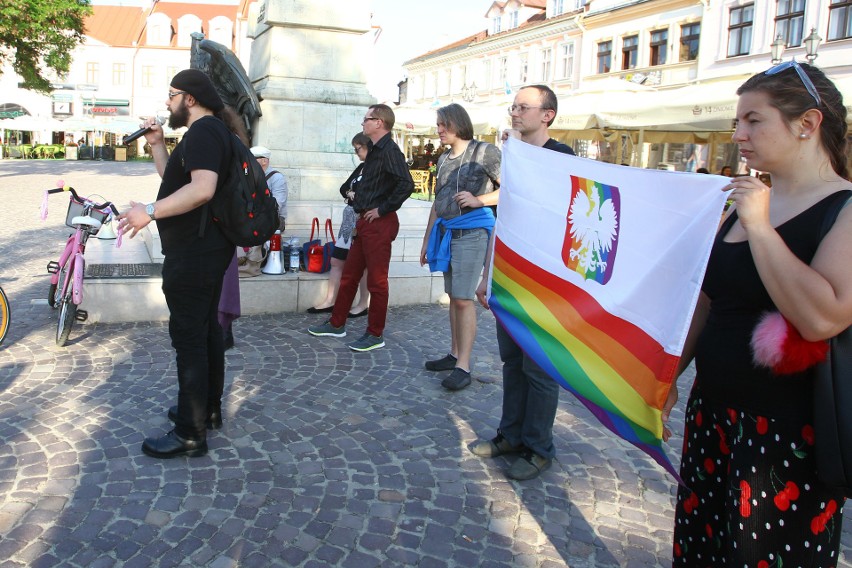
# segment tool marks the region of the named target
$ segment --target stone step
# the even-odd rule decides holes
[[[90,322],[163,321],[168,320],[168,311],[162,291],[162,279],[158,276],[104,277],[88,276],[92,271],[96,274],[113,273],[111,265],[125,265],[123,272],[159,274],[162,261],[158,235],[154,226],[152,231],[143,231],[142,238],[124,239],[121,248],[114,248],[115,240],[90,239],[86,251],[87,275],[81,309],[87,310]],[[324,298],[327,290],[327,274],[300,272],[277,275],[263,274],[257,277],[240,279],[241,303],[242,314],[247,315],[304,311]],[[446,302],[442,273],[432,274],[418,263],[423,234],[422,228],[418,234],[400,235],[394,243],[389,274],[389,305],[413,305]]]

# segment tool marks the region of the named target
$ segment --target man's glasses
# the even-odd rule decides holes
[[[513,104],[506,109],[510,115],[516,112],[519,114],[525,114],[528,110],[533,109],[541,109],[544,107],[538,106],[530,106],[522,104],[520,105],[515,105]]]
[[[771,76],[778,74],[792,67],[795,70],[806,89],[815,101],[818,108],[821,104],[821,99],[817,90],[811,79],[796,60],[793,60],[781,63],[765,71],[765,74]]]
[[[186,94],[188,92],[184,91],[179,91],[171,92],[172,91],[168,92],[168,96],[170,100],[174,97],[182,94]]]
[[[362,121],[362,124],[366,123],[367,121],[374,120],[382,120],[381,118],[375,117],[364,117]]]

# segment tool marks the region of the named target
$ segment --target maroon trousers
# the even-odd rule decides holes
[[[359,217],[356,222],[356,236],[353,241],[343,268],[340,286],[330,321],[333,326],[339,327],[345,324],[363,274],[367,269],[367,285],[370,295],[367,332],[375,336],[382,336],[385,327],[389,295],[388,276],[392,245],[399,231],[399,221],[396,212],[390,212],[371,222]]]

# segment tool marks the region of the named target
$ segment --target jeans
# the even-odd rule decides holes
[[[370,305],[368,316],[367,333],[378,337],[382,336],[385,327],[389,295],[388,274],[391,257],[392,243],[399,232],[399,221],[396,212],[390,212],[370,222],[360,217],[356,222],[356,235],[352,242],[343,270],[339,291],[330,320],[334,327],[344,326],[358,289],[364,270],[367,270],[367,287],[370,293]]]
[[[182,438],[201,440],[206,438],[206,419],[210,411],[220,411],[224,382],[224,342],[222,329],[218,321],[218,309],[224,273],[233,256],[233,250],[229,248],[190,255],[166,255],[163,266],[163,290],[170,313],[169,332],[176,357],[178,380],[178,419],[175,425],[175,433]]]
[[[560,386],[537,364],[525,354],[498,322],[496,326],[499,352],[503,365],[503,402],[502,415],[499,428],[500,432],[511,445],[517,446],[522,444],[540,456],[550,459],[555,457],[552,432],[559,398]]]

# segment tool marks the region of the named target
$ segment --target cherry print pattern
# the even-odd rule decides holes
[[[840,530],[844,500],[841,493],[822,486],[816,478],[813,448],[815,436],[813,427],[798,420],[753,414],[741,409],[716,405],[702,399],[699,387],[694,387],[687,405],[684,449],[680,474],[687,486],[678,489],[673,548],[673,565],[693,568],[724,566],[756,566],[762,568],[797,566],[832,568],[838,564]]]

